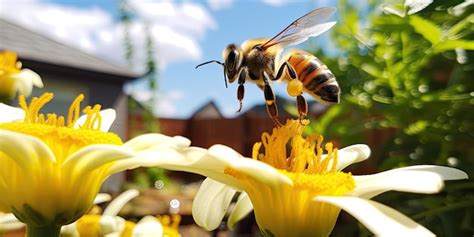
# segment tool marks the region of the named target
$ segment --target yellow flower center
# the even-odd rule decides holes
[[[326,143],[323,147],[323,137],[319,135],[314,135],[306,137],[301,136],[308,121],[288,120],[284,126],[274,128],[271,134],[263,132],[261,142],[254,144],[252,158],[264,162],[274,167],[282,174],[292,180],[292,184],[282,183],[263,183],[238,170],[228,167],[223,172],[234,177],[238,180],[251,199],[257,222],[264,236],[328,236],[335,224],[340,208],[325,203],[312,201],[316,196],[341,196],[345,195],[355,188],[355,182],[351,174],[337,171],[338,151],[331,143]],[[325,149],[327,155],[323,154]]]
[[[254,143],[252,158],[256,159],[271,165],[277,169],[292,180],[296,189],[307,189],[319,195],[330,195],[334,196],[343,195],[354,189],[355,184],[351,174],[336,171],[338,159],[338,149],[333,147],[332,143],[326,143],[324,147],[328,154],[323,158],[324,151],[322,147],[323,137],[320,135],[313,135],[303,138],[302,133],[308,121],[288,120],[284,126],[274,128],[271,134],[267,133],[263,133],[261,137],[262,142]],[[263,144],[264,153],[260,153]]]
[[[33,136],[39,138],[49,146],[55,155],[60,164],[71,154],[83,147],[94,144],[122,144],[121,139],[115,134],[100,131],[102,119],[100,113],[101,105],[95,105],[94,107],[88,106],[83,110],[86,119],[83,125],[75,129],[75,125],[80,115],[80,104],[84,98],[82,94],[78,96],[70,106],[67,118],[51,113],[47,114],[39,113],[40,109],[47,103],[53,99],[54,95],[51,93],[46,93],[41,96],[33,98],[28,106],[24,96],[19,96],[19,103],[25,114],[24,121],[19,122],[1,123],[0,129],[8,130]]]
[[[180,237],[181,235],[179,232],[179,225],[181,221],[181,216],[179,215],[172,215],[171,217],[168,215],[164,215],[159,217],[159,219],[163,227],[163,237]]]
[[[17,57],[16,53],[9,51],[2,51],[4,52],[0,52],[0,77],[5,74],[9,74],[16,73],[20,72],[21,66],[21,62],[17,61]]]
[[[21,68],[21,62],[17,62],[17,56],[14,52],[8,51],[3,51],[5,52],[0,52],[0,95],[13,96],[11,88],[13,88],[15,81],[16,80],[11,77],[12,74],[16,74],[20,72]]]

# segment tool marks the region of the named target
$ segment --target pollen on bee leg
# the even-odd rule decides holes
[[[288,81],[287,91],[290,96],[295,97],[301,95],[303,92],[303,83],[300,81],[296,79],[295,79]]]

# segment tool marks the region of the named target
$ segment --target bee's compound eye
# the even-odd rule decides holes
[[[287,87],[287,91],[290,96],[295,97],[301,95],[303,91],[303,83],[300,81],[296,79],[294,79],[289,82]]]
[[[226,61],[226,65],[227,65],[233,69],[234,67],[235,69],[235,63],[237,58],[237,54],[235,50],[231,50],[228,55]]]

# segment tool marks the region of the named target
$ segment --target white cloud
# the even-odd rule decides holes
[[[177,103],[185,98],[185,93],[180,90],[171,90],[164,92],[162,91],[158,92],[154,92],[147,87],[148,81],[145,79],[139,79],[137,83],[125,85],[124,90],[126,94],[130,95],[143,105],[148,106],[152,108],[156,116],[169,118],[176,117],[179,113]]]
[[[197,38],[203,37],[207,30],[217,28],[217,24],[205,8],[198,4],[185,2],[183,3],[175,3],[171,1],[158,1],[138,0],[130,1],[131,8],[135,11],[142,21],[149,23],[153,25],[166,26],[170,27],[173,31],[190,37]]]
[[[176,104],[181,100],[185,99],[185,96],[183,91],[177,90],[173,90],[169,91],[166,91],[168,92],[158,94],[154,109],[156,115],[160,117],[170,118],[175,117],[178,115],[178,111],[179,107]]]
[[[235,0],[207,0],[207,2],[209,6],[212,10],[221,10],[229,8],[233,5],[234,1]]]
[[[69,45],[75,46],[90,53],[123,63],[123,25],[115,21],[110,13],[96,7],[79,8],[48,2],[44,0],[0,0],[0,17],[16,23],[32,30],[46,35]],[[130,33],[136,54],[134,60],[136,65],[144,65],[145,55],[144,49],[146,38],[144,24],[148,25],[155,45],[156,58],[161,68],[173,63],[192,60],[199,60],[202,56],[202,51],[199,42],[209,30],[217,28],[217,24],[208,11],[201,5],[187,2],[179,3],[170,0],[158,1],[134,0],[129,2],[136,15],[130,25]]]
[[[290,0],[262,0],[262,2],[271,6],[275,7],[279,7],[291,2]]]

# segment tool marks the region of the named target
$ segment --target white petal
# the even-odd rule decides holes
[[[151,167],[156,166],[160,167],[165,168],[163,165],[168,163],[169,159],[171,164],[174,158],[178,159],[181,155],[175,150],[165,147],[160,149],[147,150],[139,152],[136,152],[134,156],[127,159],[117,160],[114,164],[109,170],[108,172],[110,175],[118,172],[130,169],[134,169],[140,167]],[[175,170],[180,170],[179,168]]]
[[[54,155],[50,148],[43,142],[39,139],[35,137],[5,130],[0,129],[0,152],[4,153],[24,169],[28,169],[32,167],[45,167],[49,164],[53,164],[56,160]]]
[[[228,218],[227,225],[231,231],[234,228],[235,224],[245,217],[253,211],[253,206],[249,197],[246,192],[242,192],[239,196],[236,204],[229,217]]]
[[[400,7],[395,6],[387,4],[382,4],[381,7],[384,12],[388,14],[393,14],[401,17],[405,17],[406,13],[405,15],[404,9],[400,9]]]
[[[421,225],[415,222],[401,213],[385,205],[372,201],[354,197],[337,197],[321,196],[314,199],[316,201],[326,202],[339,207],[353,216],[357,219],[372,232],[377,236],[436,236]]]
[[[390,171],[394,172],[402,170],[419,171],[432,172],[437,174],[444,180],[451,180],[468,179],[468,175],[464,171],[457,169],[449,167],[432,165],[418,165],[414,166],[411,166],[399,168]]]
[[[94,204],[98,204],[110,201],[112,199],[110,195],[106,193],[98,193],[94,200]]]
[[[119,212],[125,205],[127,203],[132,199],[138,196],[139,195],[139,191],[135,189],[131,189],[122,193],[118,196],[109,204],[105,210],[104,209],[103,215],[116,216]]]
[[[226,213],[231,201],[233,197],[236,192],[236,190],[222,183],[213,180],[208,178],[203,181],[200,187],[198,192],[194,200],[192,208],[193,217],[196,223],[200,226],[209,231],[216,229],[221,223],[223,218]]]
[[[102,118],[100,130],[103,132],[108,132],[109,130],[116,118],[116,111],[113,109],[112,109],[108,108],[110,109],[106,109],[99,112]]]
[[[146,237],[163,236],[163,227],[161,223],[160,223],[158,219],[152,216],[146,216],[140,220],[134,228],[133,231],[132,236],[135,237]]]
[[[72,172],[75,177],[80,177],[85,174],[94,170],[99,167],[103,166],[105,164],[132,157],[136,154],[132,150],[126,147],[117,145],[101,144],[96,144],[85,147],[77,151],[66,159],[62,165],[62,168],[67,170],[68,169]]]
[[[366,198],[371,198],[384,192],[392,190],[405,192],[422,193],[430,194],[439,192],[444,186],[443,180],[458,179],[467,178],[467,174],[462,171],[450,167],[434,166],[411,166],[387,171],[373,175],[357,176],[353,176],[356,182],[356,188],[350,195]]]
[[[116,113],[114,109],[104,109],[99,112],[102,118],[101,122],[100,131],[104,132],[108,132],[116,117]],[[74,127],[77,128],[78,128],[83,125],[86,121],[87,117],[87,115],[82,115],[77,119],[75,124]]]
[[[292,185],[292,180],[286,176],[282,174],[275,168],[265,163],[260,161],[242,157],[240,154],[231,148],[223,145],[215,145],[209,148],[209,153],[214,156],[224,159],[228,162],[227,167],[229,167],[248,176],[257,181],[268,185],[280,187],[282,183],[283,184]]]
[[[21,94],[27,97],[32,94],[31,93],[33,88],[33,84],[39,87],[43,87],[43,85],[40,76],[36,73],[31,70],[27,69],[22,69],[19,73],[12,75],[12,77],[16,82],[16,89],[18,90],[19,94]]]
[[[103,235],[113,234],[122,232],[125,227],[125,221],[122,217],[114,216],[102,215],[99,222],[100,228],[100,234]]]
[[[279,187],[283,184],[292,185],[292,180],[280,173],[274,168],[269,165],[262,162],[250,159],[244,158],[238,153],[231,149],[222,145],[215,145],[208,150],[195,147],[186,147],[181,144],[176,145],[172,142],[159,145],[154,145],[142,151],[132,159],[118,161],[111,167],[110,172],[118,172],[127,169],[132,169],[141,166],[157,166],[166,169],[190,172],[200,174],[229,185],[238,190],[242,190],[242,182],[235,177],[225,173],[224,171],[229,168],[248,176],[256,182],[260,182],[272,186]]]
[[[118,232],[115,232],[111,233],[103,235],[105,237],[121,237],[122,235],[122,233]]]
[[[24,112],[22,109],[15,107],[10,106],[2,103],[0,103],[0,123],[5,123],[9,122],[22,121],[24,120]]]
[[[344,148],[338,151],[338,161],[336,169],[338,171],[340,171],[350,165],[354,163],[357,163],[366,160],[370,155],[371,151],[369,147],[367,145],[363,144],[355,144],[357,145],[352,145]],[[332,159],[329,163],[328,168],[329,170],[332,166],[332,161],[333,163]],[[326,156],[324,154],[323,158]]]
[[[61,227],[60,236],[63,237],[80,237],[79,233],[76,226],[76,222],[73,222],[73,223]]]
[[[186,138],[180,136],[172,137],[161,134],[156,133],[152,133],[148,134],[140,135],[130,140],[123,145],[133,148],[135,151],[147,149],[154,146],[162,144],[172,144],[176,146],[181,146],[185,147],[190,145],[190,140]]]
[[[432,0],[405,0],[405,6],[408,7],[408,15],[411,15],[418,12],[422,10],[428,6],[434,1]]]
[[[13,214],[9,213],[7,214],[0,214],[0,234],[7,231],[20,229],[24,227],[25,225],[25,224],[19,221]]]
[[[110,172],[118,172],[127,169],[132,169],[141,166],[149,167],[154,166],[160,167],[165,169],[190,172],[200,174],[214,179],[224,183],[232,185],[237,188],[239,187],[239,181],[230,175],[224,174],[224,170],[230,161],[227,159],[223,159],[210,155],[206,149],[195,147],[188,147],[180,148],[172,147],[168,144],[161,146],[154,146],[146,150],[140,152],[137,156],[132,159],[128,159],[119,161],[111,167]]]

